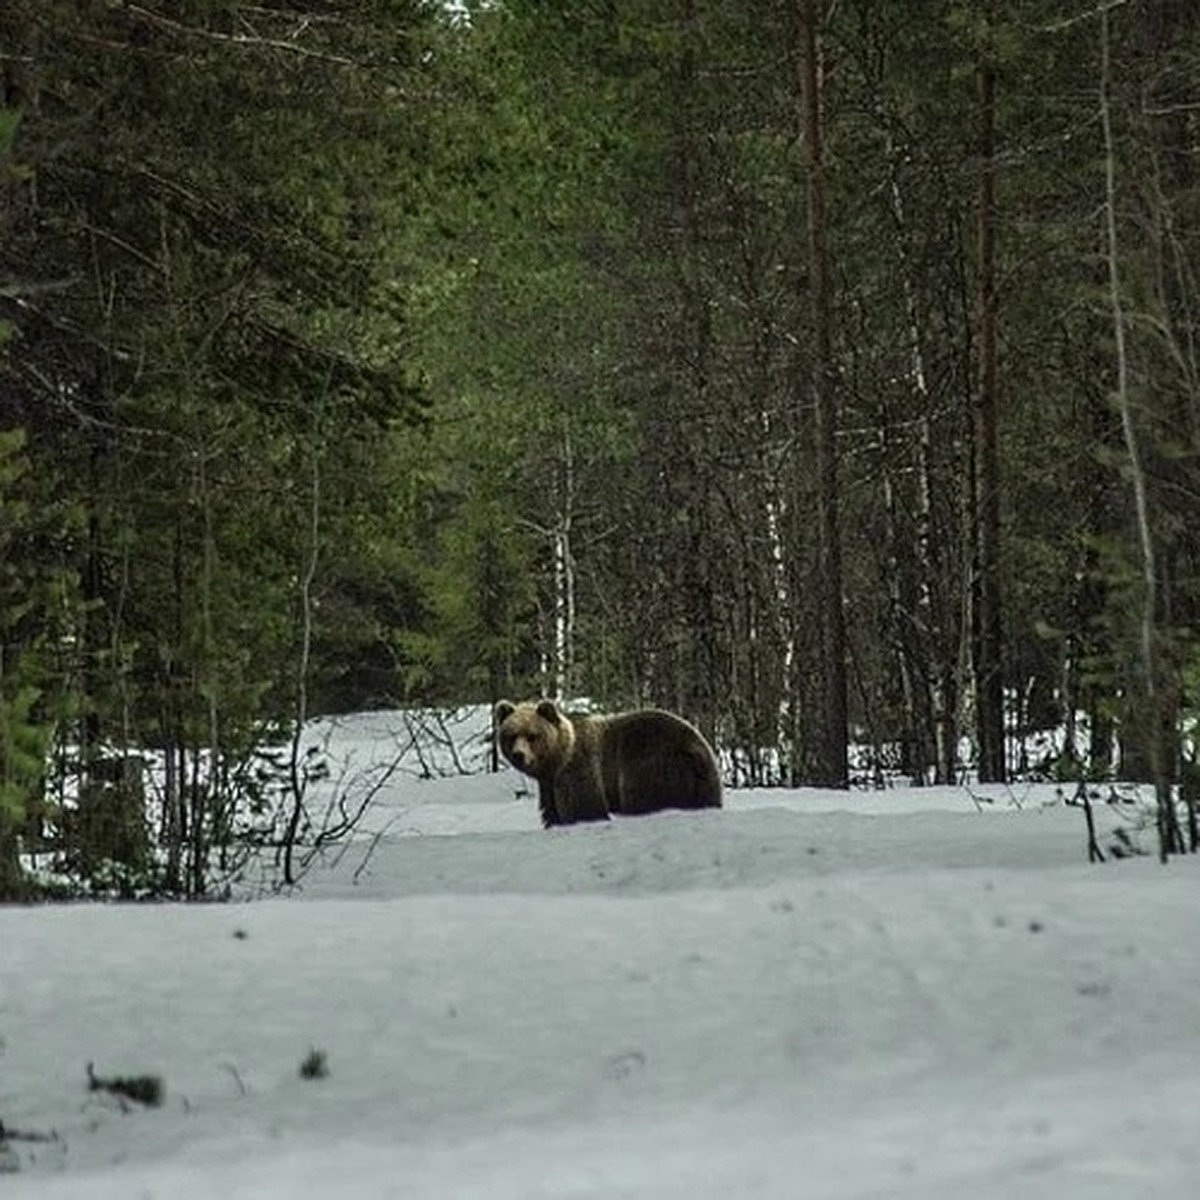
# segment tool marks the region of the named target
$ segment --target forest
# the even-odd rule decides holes
[[[734,786],[1120,778],[1154,785],[1165,854],[1195,847],[1193,739],[1200,644],[1200,7],[1191,0],[484,0],[7,0],[0,11],[0,898],[23,894],[22,851],[51,838],[81,878],[115,860],[154,869],[161,892],[198,894],[231,840],[296,835],[305,783],[299,731],[314,716],[379,708],[454,707],[534,694],[679,710],[716,741]],[[1021,752],[1036,730],[1056,731],[1043,756]],[[286,748],[265,773],[256,749]]]

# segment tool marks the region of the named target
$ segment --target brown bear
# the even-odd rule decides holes
[[[603,820],[612,815],[639,815],[670,808],[695,809],[722,806],[720,778],[714,753],[697,729],[673,713],[654,709],[607,715],[589,715],[563,712],[553,700],[522,702],[499,701],[493,713],[501,753],[515,768],[538,782],[541,815],[544,826]]]

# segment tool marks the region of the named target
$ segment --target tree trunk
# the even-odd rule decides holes
[[[0,40],[11,50],[0,63],[0,115],[5,110],[18,113],[31,101],[30,89],[21,66],[21,56],[11,51],[25,47],[26,35],[21,10],[13,8],[0,17]],[[5,805],[4,799],[0,797],[0,902],[19,899],[24,892],[25,882],[19,859],[18,828],[20,813]],[[0,245],[16,221],[24,190],[15,173],[7,169],[9,165],[0,157]],[[4,764],[0,761],[0,785],[4,784]],[[4,331],[0,326],[0,345],[5,340]],[[0,658],[0,670],[5,665]]]
[[[838,465],[836,440],[838,416],[837,387],[832,355],[832,278],[826,219],[817,0],[799,0],[803,134],[806,150],[807,226],[814,328],[812,375],[817,481],[818,598],[820,615],[819,648],[822,710],[813,749],[813,783],[843,788],[849,784],[846,649],[838,501]]]
[[[996,332],[994,175],[995,163],[995,74],[985,63],[979,71],[980,152],[978,210],[979,330],[979,375],[975,409],[975,519],[976,565],[973,644],[979,779],[984,782],[1003,782],[1006,778],[1003,696],[1002,637],[999,549],[999,476],[997,422],[998,398]]]
[[[1105,179],[1105,216],[1108,268],[1109,298],[1113,320],[1117,381],[1117,401],[1130,470],[1142,570],[1142,590],[1138,640],[1141,695],[1144,701],[1143,720],[1147,730],[1146,744],[1157,801],[1160,860],[1185,850],[1169,780],[1169,765],[1164,761],[1162,728],[1165,706],[1160,691],[1156,639],[1158,596],[1158,570],[1146,478],[1130,396],[1116,208],[1116,167],[1110,92],[1111,76],[1109,11],[1106,7],[1101,14],[1101,62],[1100,105],[1104,147]]]
[[[552,668],[549,674],[552,681],[552,696],[560,701],[572,699],[576,689],[574,666],[576,623],[576,586],[573,535],[575,496],[574,443],[568,417],[564,414],[562,420],[561,460],[558,473],[558,511],[552,533],[554,631]]]
[[[325,398],[322,393],[314,410],[309,457],[310,474],[307,519],[307,545],[303,572],[300,582],[300,643],[296,677],[295,707],[289,759],[290,809],[285,826],[283,852],[283,882],[290,887],[297,882],[295,859],[296,843],[307,817],[305,805],[308,781],[307,767],[302,763],[301,745],[309,712],[309,672],[311,667],[314,615],[313,591],[320,559],[320,538],[322,507],[322,485],[321,440]]]
[[[935,589],[943,569],[934,528],[932,402],[929,386],[921,318],[918,308],[917,270],[909,246],[912,235],[901,180],[902,151],[889,132],[886,138],[891,212],[897,229],[901,260],[901,280],[908,348],[910,392],[918,423],[915,499],[916,525],[914,542],[915,612],[904,616],[915,632],[901,648],[902,680],[919,758],[920,780],[925,781],[932,766],[932,783],[953,783],[957,759],[957,737],[953,664],[948,653],[944,614],[935,602]],[[889,531],[895,527],[889,512]]]

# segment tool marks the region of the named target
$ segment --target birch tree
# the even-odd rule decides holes
[[[1118,195],[1117,152],[1113,129],[1112,93],[1111,4],[1100,10],[1100,77],[1099,102],[1104,154],[1104,219],[1109,302],[1112,316],[1116,375],[1115,398],[1120,415],[1133,502],[1141,569],[1141,591],[1137,641],[1139,691],[1146,708],[1150,765],[1155,790],[1160,860],[1165,862],[1169,855],[1186,850],[1178,819],[1168,765],[1163,759],[1162,723],[1164,716],[1158,642],[1158,566],[1148,486],[1130,381],[1127,321],[1121,275],[1121,248],[1118,229]]]

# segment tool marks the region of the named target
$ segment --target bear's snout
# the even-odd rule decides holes
[[[524,768],[528,763],[529,757],[526,751],[520,747],[514,745],[509,752],[508,756],[513,766],[519,770]]]

